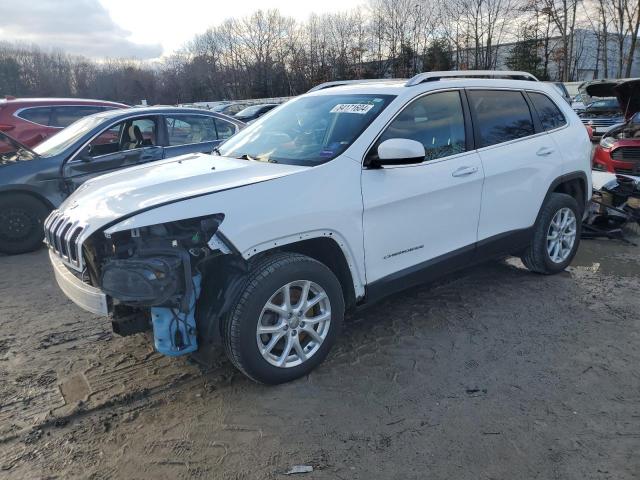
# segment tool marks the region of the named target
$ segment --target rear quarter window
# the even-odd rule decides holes
[[[530,98],[539,117],[543,130],[547,131],[555,129],[565,125],[567,123],[565,118],[561,111],[551,99],[544,94],[535,92],[528,92]]]
[[[485,147],[532,135],[535,133],[534,123],[527,103],[521,91],[499,90],[468,90],[468,96],[472,112],[474,116],[474,126],[478,133],[479,141],[478,147]]]
[[[51,107],[30,107],[19,110],[16,116],[27,121],[41,125],[46,126],[50,126]]]

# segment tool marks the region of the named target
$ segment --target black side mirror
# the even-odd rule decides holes
[[[87,145],[81,149],[76,158],[79,160],[83,162],[89,162],[92,160],[91,153],[91,145]]]

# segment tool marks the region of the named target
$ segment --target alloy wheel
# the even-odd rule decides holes
[[[575,214],[570,208],[564,207],[557,211],[553,217],[548,229],[547,238],[547,252],[551,261],[558,264],[564,262],[570,255],[576,240],[577,230],[577,222]]]
[[[329,332],[331,321],[331,307],[328,295],[322,287],[314,282],[307,280],[299,280],[288,283],[277,290],[269,299],[264,306],[258,320],[256,332],[256,338],[259,350],[263,358],[271,365],[282,368],[288,368],[297,366],[305,362],[317,353]]]

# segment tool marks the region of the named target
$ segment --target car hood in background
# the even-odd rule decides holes
[[[621,82],[614,87],[614,91],[620,105],[622,111],[624,112],[625,120],[629,120],[633,115],[640,111],[640,79]]]
[[[621,110],[624,114],[625,120],[629,119],[640,110],[640,79],[623,81],[600,81],[587,84],[583,89],[589,97],[599,97],[603,98],[612,97],[616,97],[618,101]]]
[[[234,188],[270,180],[310,168],[298,166],[237,159],[206,154],[192,154],[172,158],[167,160],[125,169],[97,177],[85,183],[60,206],[59,211],[72,220],[88,226],[88,230],[92,232],[104,226],[142,211],[163,205]]]

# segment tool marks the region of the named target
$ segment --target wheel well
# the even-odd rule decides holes
[[[353,280],[349,266],[344,253],[336,241],[331,238],[323,237],[319,237],[300,241],[285,245],[278,249],[280,251],[299,253],[312,258],[326,265],[336,276],[341,284],[345,301],[345,305],[347,309],[354,306],[356,301]]]
[[[53,211],[54,207],[47,199],[40,195],[31,191],[27,190],[4,190],[0,192],[0,197],[12,195],[20,195],[20,194],[29,196],[41,202],[48,208]]]
[[[553,192],[558,193],[562,193],[567,194],[573,197],[576,201],[581,211],[585,208],[586,194],[586,186],[583,178],[573,178],[573,179],[567,180],[557,185],[553,191]]]

